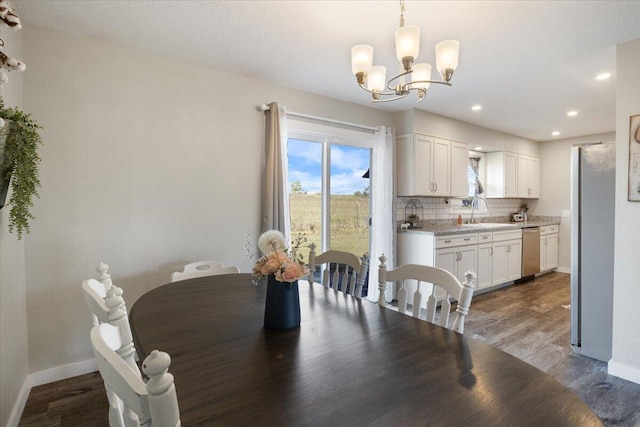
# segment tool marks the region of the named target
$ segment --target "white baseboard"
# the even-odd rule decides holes
[[[37,372],[32,373],[29,375],[31,382],[31,387],[46,384],[57,381],[97,371],[98,369],[94,358],[88,360],[60,366]]]
[[[10,415],[7,423],[7,427],[17,427],[21,418],[24,409],[31,389],[31,381],[29,376],[27,375],[24,381]]]
[[[611,375],[622,378],[635,383],[640,384],[640,369],[609,360],[608,365],[608,373]]]
[[[31,390],[33,387],[97,371],[97,365],[95,359],[87,360],[32,373],[26,377],[15,404],[8,420],[7,427],[17,427],[21,418],[23,412]]]
[[[570,267],[566,267],[558,266],[554,271],[562,273],[565,273],[570,274],[571,272],[571,271]]]

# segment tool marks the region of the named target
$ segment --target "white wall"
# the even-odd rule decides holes
[[[617,46],[616,127],[616,201],[614,291],[613,342],[612,360],[609,364],[609,373],[640,383],[640,318],[640,290],[639,286],[640,270],[639,258],[640,250],[640,229],[638,223],[640,219],[640,202],[627,202],[629,139],[629,116],[640,114],[640,38]]]
[[[561,216],[563,210],[570,210],[571,184],[571,147],[576,144],[582,144],[592,142],[615,142],[615,132],[614,132],[572,138],[547,141],[540,143],[541,169],[540,176],[541,197],[531,205],[533,213],[544,216]],[[559,270],[569,272],[571,267],[571,218],[561,218],[559,230]]]
[[[508,150],[525,154],[538,155],[539,149],[537,142],[454,119],[427,112],[420,110],[415,109],[395,114],[394,119],[398,129],[397,135],[409,134],[411,130],[424,133],[429,135],[451,139],[469,144],[472,148],[476,146],[481,146],[485,148],[491,148],[491,151]]]
[[[293,111],[373,126],[392,124],[391,114],[372,109],[296,91],[260,81],[187,63],[156,57],[93,40],[29,26],[25,31],[25,50],[30,70],[25,82],[25,106],[44,127],[41,173],[42,191],[34,210],[36,217],[26,247],[27,295],[29,330],[29,361],[31,373],[93,357],[88,340],[89,320],[80,289],[81,280],[96,276],[95,267],[101,260],[109,264],[114,282],[123,288],[128,307],[144,292],[169,281],[170,273],[189,260],[214,259],[251,271],[243,249],[245,233],[259,233],[262,180],[263,115],[255,110],[259,104],[276,101]]]
[[[8,232],[9,206],[5,205],[0,211],[0,426],[6,426],[11,416],[15,416],[20,400],[25,398],[26,389],[24,388],[27,378],[28,368],[26,300],[25,255],[25,238],[18,240],[15,235]],[[11,72],[9,76],[9,82],[4,84],[0,92],[7,107],[23,107],[23,73]],[[2,51],[10,56],[23,59],[22,31],[13,31],[2,25],[0,34],[6,43]],[[6,201],[8,202],[11,196],[9,192]]]

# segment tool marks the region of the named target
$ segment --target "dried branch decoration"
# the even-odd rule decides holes
[[[0,0],[0,20],[14,30],[18,30],[22,28],[20,19],[11,7],[7,0]],[[0,67],[8,71],[23,71],[26,69],[26,65],[18,59],[7,56],[4,52],[0,51]],[[0,84],[8,81],[6,75],[3,75],[0,79]],[[4,48],[4,42],[0,37],[0,48]]]

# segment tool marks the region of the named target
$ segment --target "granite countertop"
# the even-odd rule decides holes
[[[560,217],[534,217],[526,222],[508,222],[506,219],[503,221],[458,225],[451,221],[446,220],[432,221],[425,221],[422,227],[410,229],[402,229],[398,228],[398,232],[405,233],[418,233],[434,235],[440,235],[459,234],[479,232],[485,232],[513,230],[531,227],[537,227],[560,224]]]

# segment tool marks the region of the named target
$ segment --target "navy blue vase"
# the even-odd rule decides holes
[[[294,329],[300,326],[301,319],[299,297],[298,282],[278,282],[273,275],[269,275],[267,283],[267,289],[265,306],[264,327],[268,329],[276,329],[281,330]]]

